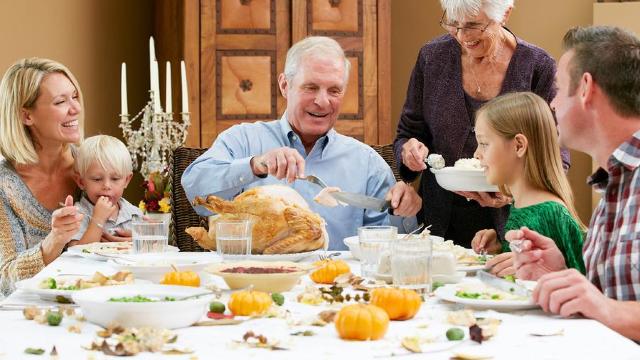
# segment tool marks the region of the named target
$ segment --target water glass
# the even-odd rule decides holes
[[[431,291],[432,275],[432,242],[430,238],[426,238],[414,237],[416,238],[400,239],[393,243],[391,251],[391,272],[394,286],[427,291]]]
[[[167,251],[168,245],[168,235],[169,225],[168,221],[146,220],[136,219],[131,222],[132,240],[132,253],[142,253],[163,252]]]
[[[359,244],[362,276],[367,277],[376,277],[376,275],[390,275],[390,257],[391,243],[397,239],[397,228],[394,226],[364,226],[358,228]]]
[[[225,260],[238,259],[250,255],[252,246],[252,228],[253,224],[251,220],[241,219],[243,220],[220,220],[216,222],[216,248],[217,254]]]

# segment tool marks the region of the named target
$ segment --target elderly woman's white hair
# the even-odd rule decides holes
[[[287,53],[285,64],[284,73],[287,80],[291,81],[299,69],[300,63],[303,58],[310,56],[323,57],[334,56],[344,62],[344,69],[345,83],[349,79],[350,63],[346,57],[342,48],[338,42],[331,38],[322,36],[310,36],[298,42],[291,47]]]
[[[509,8],[513,7],[514,0],[440,0],[441,6],[446,13],[448,18],[452,20],[458,21],[466,17],[470,17],[477,16],[482,10],[488,17],[488,18],[498,23],[502,23],[504,19],[505,14]]]

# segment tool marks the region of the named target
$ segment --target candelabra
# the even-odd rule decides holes
[[[175,149],[185,143],[187,132],[190,122],[188,107],[188,97],[186,67],[184,61],[180,61],[182,111],[181,116],[181,123],[174,122],[172,108],[171,66],[170,62],[166,61],[166,107],[164,112],[160,104],[159,76],[158,63],[155,57],[155,47],[153,37],[149,38],[149,46],[150,88],[149,93],[150,99],[141,111],[129,120],[127,100],[126,69],[126,63],[122,63],[121,74],[121,105],[120,124],[127,147],[131,155],[134,169],[138,169],[145,179],[152,173],[165,175],[168,170],[168,160]],[[137,130],[132,129],[132,124],[139,119],[140,124]],[[140,166],[137,165],[140,158]]]
[[[131,155],[134,169],[138,169],[145,179],[150,173],[155,172],[165,174],[168,169],[168,160],[175,149],[185,143],[190,120],[188,112],[181,112],[181,122],[174,122],[172,113],[163,111],[158,106],[154,106],[156,100],[154,90],[149,90],[150,99],[140,112],[130,119],[128,114],[120,114],[121,122],[119,126],[122,130],[127,147]],[[138,129],[133,129],[132,125],[137,120],[141,120]]]

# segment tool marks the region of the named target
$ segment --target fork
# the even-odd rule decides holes
[[[509,249],[515,253],[521,253],[522,251],[522,245],[524,240],[513,240],[509,242]]]
[[[306,175],[308,176],[300,177],[302,176],[297,176],[296,179],[303,180],[310,182],[319,186],[322,188],[325,188],[329,186],[323,181],[323,180],[318,177],[314,175]]]

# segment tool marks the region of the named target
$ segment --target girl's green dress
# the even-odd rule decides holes
[[[505,233],[510,230],[514,230],[519,229],[524,226],[554,240],[556,244],[564,256],[567,267],[576,269],[585,274],[585,267],[582,254],[583,242],[585,234],[581,229],[578,223],[571,215],[565,206],[555,201],[547,201],[527,207],[519,208],[511,205],[509,215],[505,227]],[[506,252],[510,251],[507,240],[502,240],[502,251]]]

